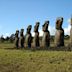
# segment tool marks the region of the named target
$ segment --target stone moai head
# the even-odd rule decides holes
[[[40,22],[36,22],[36,25],[34,27],[34,32],[38,32],[38,27],[39,29]]]
[[[20,34],[20,36],[23,36],[24,30],[25,29],[21,29]]]
[[[70,24],[71,26],[71,31],[72,29],[72,16],[71,18]]]
[[[21,29],[20,33],[20,37],[19,42],[21,48],[25,47],[24,46],[24,36],[23,32],[24,34],[24,29]]]
[[[62,29],[63,19],[63,17],[59,17],[58,19],[57,17],[56,24],[56,29],[59,29],[57,30]]]
[[[24,29],[21,29],[21,32],[24,32]]]
[[[19,34],[19,30],[16,30],[16,33]]]
[[[15,34],[17,38],[19,34],[19,30],[18,31],[17,29]]]
[[[42,25],[42,28],[44,32],[47,32],[48,31],[49,21],[45,21],[44,25]]]
[[[32,28],[32,25],[29,25],[27,29],[27,33],[30,33]]]

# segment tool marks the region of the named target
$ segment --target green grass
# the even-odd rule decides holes
[[[6,43],[4,44],[0,44],[0,72],[72,72],[72,52],[66,51],[47,51],[49,50],[45,51],[47,50],[42,51],[44,50],[40,50],[38,51],[39,50],[34,51],[30,50],[26,50],[22,49],[23,50],[19,49],[21,50],[17,49],[19,50],[13,48],[13,44]]]

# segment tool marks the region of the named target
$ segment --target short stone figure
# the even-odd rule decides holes
[[[24,48],[24,29],[21,29],[20,34],[20,41],[19,39],[20,47],[23,48]]]
[[[34,27],[35,37],[34,35],[33,43],[34,47],[39,47],[40,46],[39,39],[39,31],[38,33],[39,25],[41,23],[37,22],[36,21],[36,25]]]
[[[62,17],[58,17],[60,18],[57,18],[56,23],[56,27],[55,40],[55,46],[58,47],[64,46],[64,31],[62,27],[63,22],[63,18]]]
[[[45,21],[44,25],[42,25],[42,29],[44,33],[43,32],[42,43],[42,47],[45,48],[49,47],[50,45],[50,33],[48,29],[49,23],[49,21]]]
[[[25,43],[26,47],[30,48],[31,46],[32,41],[32,37],[31,33],[32,25],[29,25],[27,29],[26,35],[25,38]]]
[[[15,47],[18,48],[19,48],[19,30],[16,30],[15,37]]]

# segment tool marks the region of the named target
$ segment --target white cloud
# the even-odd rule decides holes
[[[35,33],[33,31],[32,34],[33,38],[35,35]]]
[[[70,35],[70,31],[71,27],[69,24],[67,28],[64,28],[65,35]]]
[[[71,22],[71,20],[69,18],[68,21],[69,25]]]
[[[55,35],[55,30],[56,32],[55,28],[56,27],[49,26],[50,35]]]
[[[43,31],[41,30],[39,30],[39,36],[43,36]]]
[[[71,20],[69,18],[67,22],[68,22],[68,27],[66,28],[64,28],[65,35],[70,35],[71,24],[70,26]]]
[[[39,30],[39,36],[43,36],[43,31],[41,30]],[[35,33],[33,31],[32,34],[33,38],[35,35]]]

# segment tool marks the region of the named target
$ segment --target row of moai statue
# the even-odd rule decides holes
[[[17,48],[21,47],[22,48],[27,47],[31,47],[32,38],[31,31],[32,26],[30,24],[27,29],[26,36],[24,36],[24,29],[21,29],[20,34],[20,39],[19,36],[19,30],[16,30],[15,37],[15,47]],[[25,42],[25,46],[24,44]]]
[[[24,34],[24,29],[21,29],[20,36],[20,40],[19,37],[19,30],[16,30],[15,37],[15,47],[17,48],[21,47],[22,49],[24,46],[24,37],[23,32]]]
[[[42,29],[44,33],[43,34],[42,40],[40,44],[40,41],[39,41],[39,32],[38,29],[39,29],[39,25],[41,24],[39,22],[36,22],[36,25],[34,26],[34,32],[35,32],[35,35],[33,39],[33,41],[32,41],[31,29],[32,29],[32,26],[30,25],[27,27],[27,31],[25,37],[25,38],[23,33],[24,33],[24,29],[21,29],[21,31],[20,31],[20,38],[19,38],[19,31],[17,30],[15,35],[15,45],[18,48],[20,46],[22,49],[23,47],[28,47],[28,48],[31,48],[33,46],[33,47],[43,47],[43,48],[46,48],[50,46],[50,32],[49,33],[48,26],[49,26],[49,21],[45,21],[45,23],[42,25]],[[59,18],[58,17],[56,21],[55,45],[56,47],[61,47],[61,46],[64,46],[64,31],[62,27],[62,24],[63,24],[63,17],[59,17]],[[72,19],[71,19],[70,44],[72,44]],[[34,42],[32,43],[32,42]],[[26,43],[24,44],[24,43]],[[32,44],[34,44],[32,45]],[[41,45],[40,45],[41,44]]]

